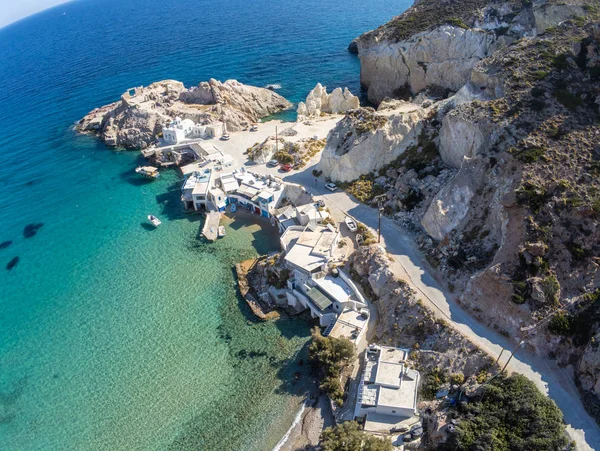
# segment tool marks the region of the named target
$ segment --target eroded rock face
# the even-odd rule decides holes
[[[312,118],[320,117],[321,113],[338,114],[343,114],[360,106],[358,97],[353,95],[347,88],[337,88],[329,94],[325,88],[319,82],[316,86],[308,95],[305,102],[300,102],[297,110],[299,122]]]
[[[279,95],[268,89],[245,85],[234,80],[229,80],[223,83],[212,79],[194,88],[186,89],[182,83],[174,80],[167,80],[154,83],[146,87],[133,88],[122,95],[121,100],[92,111],[81,120],[76,127],[78,131],[95,133],[108,145],[129,148],[145,148],[155,141],[163,126],[174,118],[190,119],[196,123],[203,124],[219,121],[223,121],[229,131],[239,130],[242,126],[259,120],[260,118],[291,107],[291,103]]]
[[[377,104],[387,96],[415,94],[427,88],[441,88],[456,92],[469,80],[470,73],[477,62],[518,39],[543,33],[552,27],[570,18],[586,16],[586,12],[578,0],[559,2],[542,1],[532,2],[483,2],[479,5],[469,4],[468,9],[460,11],[460,2],[453,0],[420,0],[405,12],[388,23],[355,39],[350,49],[358,54],[361,62],[361,83],[368,88],[368,99]]]
[[[444,117],[440,134],[440,155],[444,162],[448,165],[455,168],[460,168],[466,158],[473,158],[483,150],[488,148],[492,137],[493,127],[489,123],[482,121],[474,121],[456,111],[452,111]]]
[[[468,178],[463,176],[459,173],[451,183],[442,189],[431,203],[424,216],[421,222],[422,226],[429,235],[436,240],[441,240],[449,233],[456,228],[467,214],[469,210],[469,204],[474,194]]]
[[[586,347],[579,365],[579,380],[584,391],[589,391],[596,395],[600,395],[600,333],[595,335]]]
[[[369,112],[365,110],[356,110],[342,119],[328,135],[327,142],[318,166],[325,176],[330,178],[334,181],[352,181],[367,173],[378,169],[391,162],[417,141],[421,128],[421,122],[425,116],[427,110],[413,104],[403,102],[399,108],[391,110],[385,110],[381,114]]]
[[[359,54],[361,65],[361,85],[368,87],[368,98],[371,102],[378,103],[388,96],[395,97],[401,91],[407,88],[413,95],[430,86],[436,86],[457,92],[469,79],[471,71],[477,62],[489,55],[495,41],[495,36],[480,30],[467,30],[449,25],[445,25],[434,30],[417,34],[405,41],[395,43],[382,42],[368,48],[358,40]]]

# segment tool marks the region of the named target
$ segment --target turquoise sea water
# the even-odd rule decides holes
[[[71,125],[92,108],[116,100],[126,88],[170,77],[192,85],[210,77],[233,78],[253,84],[281,83],[281,94],[297,102],[319,81],[331,87],[347,86],[358,93],[358,61],[345,50],[350,39],[401,12],[410,2],[309,0],[300,4],[289,0],[149,1],[83,0],[55,8],[0,30],[0,242],[11,239],[14,243],[0,251],[0,450],[270,450],[293,420],[303,387],[292,383],[292,373],[306,370],[297,364],[308,337],[308,325],[296,319],[257,324],[236,292],[232,269],[235,262],[275,249],[276,240],[258,225],[240,222],[229,225],[227,238],[209,246],[198,238],[202,218],[182,214],[179,198],[179,180],[175,171],[165,171],[161,180],[149,183],[136,177],[132,169],[142,161],[137,152],[112,152],[91,137],[74,135]],[[145,218],[150,212],[160,217],[164,224],[156,230],[148,229]],[[23,228],[30,223],[44,223],[35,236],[25,239]],[[4,267],[16,255],[20,260],[11,271]]]

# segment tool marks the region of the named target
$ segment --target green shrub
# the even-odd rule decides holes
[[[421,391],[422,397],[427,400],[431,400],[435,398],[436,394],[440,388],[448,379],[444,371],[437,367],[430,372],[425,376]]]
[[[451,17],[446,20],[446,23],[453,26],[464,29],[469,29],[469,27],[463,20],[463,19],[456,17]]]
[[[436,449],[444,451],[497,450],[506,451],[511,450],[560,451],[569,443],[565,430],[562,413],[553,401],[538,390],[534,383],[521,375],[514,375],[508,378],[498,377],[485,386],[481,399],[458,404],[452,413],[460,419],[455,434],[449,436],[449,440]]]
[[[562,312],[557,312],[554,316],[550,321],[548,327],[551,333],[558,335],[570,335],[572,331],[571,329],[572,325],[572,316]]]
[[[285,150],[279,150],[278,152],[274,154],[274,159],[276,159],[279,163],[284,164],[290,164],[294,162],[294,157],[289,153]]]
[[[347,363],[355,358],[356,353],[354,344],[347,339],[343,339],[331,337],[323,337],[319,329],[316,325],[311,331],[312,341],[308,350],[308,356],[310,363],[319,371],[321,378],[321,388],[330,396],[332,400],[340,405],[343,403],[343,389],[341,388],[339,380],[341,371]]]
[[[558,280],[555,274],[551,273],[543,279],[541,285],[547,302],[555,306],[559,304],[559,297],[560,285]]]
[[[568,89],[557,89],[554,91],[554,95],[557,101],[570,110],[574,110],[583,103],[580,97],[568,91]]]
[[[552,65],[556,68],[560,70],[565,69],[569,67],[567,56],[565,53],[557,55],[552,59]]]
[[[450,374],[449,379],[450,384],[455,385],[461,385],[464,383],[465,377],[463,373],[452,373],[454,374]]]
[[[321,433],[320,440],[321,449],[324,451],[392,451],[392,442],[385,438],[380,438],[363,432],[357,422],[353,421],[347,421],[327,428]]]

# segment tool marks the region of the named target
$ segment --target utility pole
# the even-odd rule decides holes
[[[378,204],[378,243],[380,243],[381,235],[381,219],[384,208],[384,203],[387,199],[386,193],[378,196],[374,197],[374,200],[376,200]]]
[[[518,348],[522,346],[525,342],[524,340],[521,340],[515,347],[509,358],[502,369],[501,372],[502,373],[504,372],[510,361],[511,360],[518,349]]]

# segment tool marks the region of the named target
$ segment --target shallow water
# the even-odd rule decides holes
[[[276,240],[257,225],[239,222],[228,226],[226,239],[207,245],[198,237],[202,218],[183,214],[179,199],[179,177],[169,170],[155,183],[139,179],[132,169],[142,161],[136,152],[111,152],[91,137],[73,134],[72,124],[92,108],[116,100],[126,88],[170,77],[191,85],[208,78],[234,78],[257,85],[281,83],[281,93],[294,101],[302,99],[318,80],[331,87],[346,85],[358,93],[358,61],[345,50],[350,39],[399,13],[410,2],[336,2],[332,0],[302,2],[260,0],[256,2],[224,1],[220,2],[88,0],[64,5],[0,30],[0,242],[13,241],[0,249],[0,449],[4,450],[271,449],[293,421],[304,387],[293,383],[292,373],[306,370],[296,363],[309,334],[308,325],[296,319],[257,324],[236,291],[232,269],[236,262],[277,248]],[[150,228],[146,215],[155,213],[164,223],[157,229]],[[26,225],[43,223],[34,236],[24,237]],[[4,266],[16,256],[20,260],[9,272]]]

